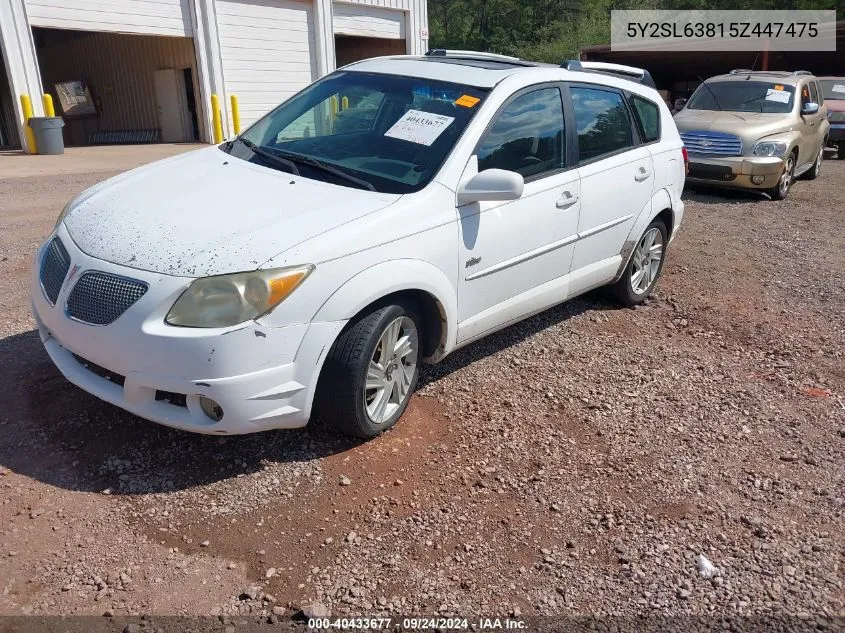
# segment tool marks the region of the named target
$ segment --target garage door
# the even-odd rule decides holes
[[[29,21],[32,26],[66,29],[176,36],[192,36],[189,0],[72,0],[26,0],[26,8]]]
[[[283,101],[310,83],[316,76],[313,16],[311,3],[288,0],[217,0],[216,7],[224,80],[227,93],[238,95],[242,127],[246,127]]]
[[[403,11],[387,9],[363,5],[334,3],[333,8],[333,25],[335,34],[392,39],[405,39],[405,15]]]

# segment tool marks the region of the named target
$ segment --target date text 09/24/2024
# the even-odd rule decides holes
[[[353,618],[309,618],[308,623],[308,629],[341,630],[386,630],[393,626],[400,626],[400,630],[466,630],[472,628],[476,630],[523,630],[527,627],[525,621],[513,618],[483,617],[474,619],[455,617],[415,617],[398,619],[386,617]]]

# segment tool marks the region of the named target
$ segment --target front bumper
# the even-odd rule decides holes
[[[779,157],[729,157],[707,158],[690,154],[689,171],[687,181],[694,183],[740,188],[759,189],[769,189],[776,186],[784,167],[784,161]],[[751,180],[755,176],[762,177],[762,181],[756,183]]]
[[[307,424],[322,361],[345,322],[306,323],[274,328],[254,321],[227,328],[185,328],[166,325],[163,317],[192,279],[142,271],[91,258],[78,249],[62,225],[57,232],[71,259],[71,266],[54,307],[46,298],[38,280],[43,246],[38,253],[31,280],[32,308],[45,349],[60,371],[71,382],[98,397],[146,419],[183,430],[213,434],[241,434],[276,428],[296,428]],[[149,291],[112,323],[104,326],[89,325],[72,319],[65,314],[65,301],[75,281],[88,269],[146,281]],[[200,409],[199,396],[213,398],[225,412],[219,422],[212,421]]]

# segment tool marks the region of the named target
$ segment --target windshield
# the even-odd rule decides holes
[[[743,80],[737,81],[708,82],[699,86],[685,107],[694,110],[719,110],[739,112],[781,113],[788,113],[792,111],[794,96],[794,86],[760,81]]]
[[[387,193],[407,193],[420,190],[431,180],[479,107],[487,93],[482,89],[431,80],[383,74],[338,71],[313,84],[275,109],[243,133],[238,141],[225,144],[222,149],[236,157],[277,169],[300,173],[304,176],[356,188],[364,188]]]
[[[835,100],[845,100],[845,78],[834,80],[820,80],[819,82],[824,99]]]

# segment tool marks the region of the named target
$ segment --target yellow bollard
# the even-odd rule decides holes
[[[241,128],[238,99],[236,95],[230,95],[231,109],[231,113],[234,132],[237,136],[240,134]]]
[[[346,111],[349,107],[349,101],[348,97],[344,96],[343,96],[341,100],[341,109]]]
[[[42,97],[43,105],[46,118],[47,117],[55,117],[55,111],[53,102],[51,94],[44,93]]]
[[[29,119],[33,117],[32,103],[29,95],[25,94],[20,94],[20,100],[24,121],[24,130],[26,142],[26,152],[33,154],[37,153],[37,150],[35,138],[33,130],[28,126]]]
[[[218,95],[212,93],[211,98],[212,117],[213,129],[213,142],[216,144],[222,143],[223,139],[223,131],[221,114]]]

